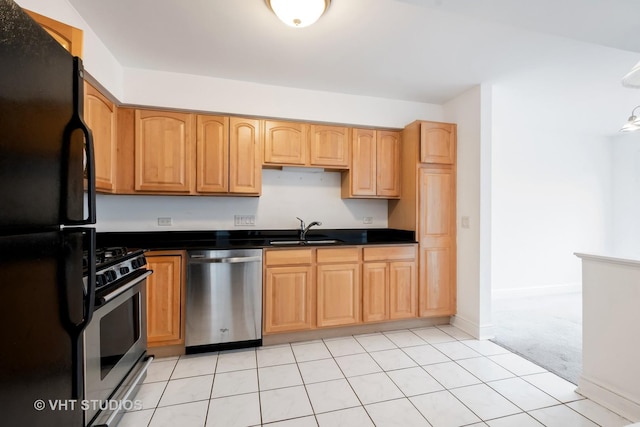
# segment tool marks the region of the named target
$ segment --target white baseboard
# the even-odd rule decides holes
[[[496,299],[505,298],[525,297],[538,296],[553,295],[569,293],[577,293],[582,291],[582,286],[581,282],[574,282],[576,283],[571,283],[555,285],[531,287],[517,288],[492,289],[492,298]]]
[[[493,324],[483,325],[479,325],[478,323],[470,321],[464,318],[459,315],[455,315],[451,317],[450,324],[458,328],[477,339],[487,339],[494,338],[494,331]]]
[[[578,381],[578,387],[576,391],[580,394],[624,417],[634,422],[640,421],[640,403],[632,400],[614,391],[607,388],[602,384],[599,384],[597,380],[585,377],[583,374]]]

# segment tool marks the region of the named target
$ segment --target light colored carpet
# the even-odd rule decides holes
[[[497,343],[569,381],[576,384],[582,369],[582,293],[565,294],[531,297],[493,299],[493,322],[495,330],[495,337],[492,341]]]

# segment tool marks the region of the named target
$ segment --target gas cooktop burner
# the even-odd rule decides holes
[[[133,274],[138,270],[142,269],[147,264],[143,250],[130,250],[125,247],[108,247],[96,249],[96,253],[94,261],[96,266],[96,289],[102,288],[115,282],[119,282],[126,277]],[[87,252],[83,261],[85,267],[85,276],[87,273],[87,269],[89,261]]]

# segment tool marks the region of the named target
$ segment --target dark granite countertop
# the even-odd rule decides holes
[[[298,239],[298,230],[202,230],[198,231],[155,231],[121,232],[97,232],[97,247],[123,246],[131,248],[137,248],[161,250],[182,249],[204,249],[253,248],[276,247],[269,243],[273,241],[294,240]],[[391,229],[311,229],[306,236],[308,240],[338,240],[339,244],[330,246],[416,243],[414,231]],[[292,247],[278,245],[277,247]]]

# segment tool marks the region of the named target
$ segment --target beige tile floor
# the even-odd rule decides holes
[[[631,424],[627,420],[576,393],[574,385],[489,341],[478,341],[450,325],[353,336],[217,353],[210,353],[155,360],[137,397],[144,404],[141,410],[125,413],[119,427],[189,427],[282,426],[293,427],[424,426],[445,427],[466,426],[517,427],[540,426],[554,427],[593,426],[613,427]]]

